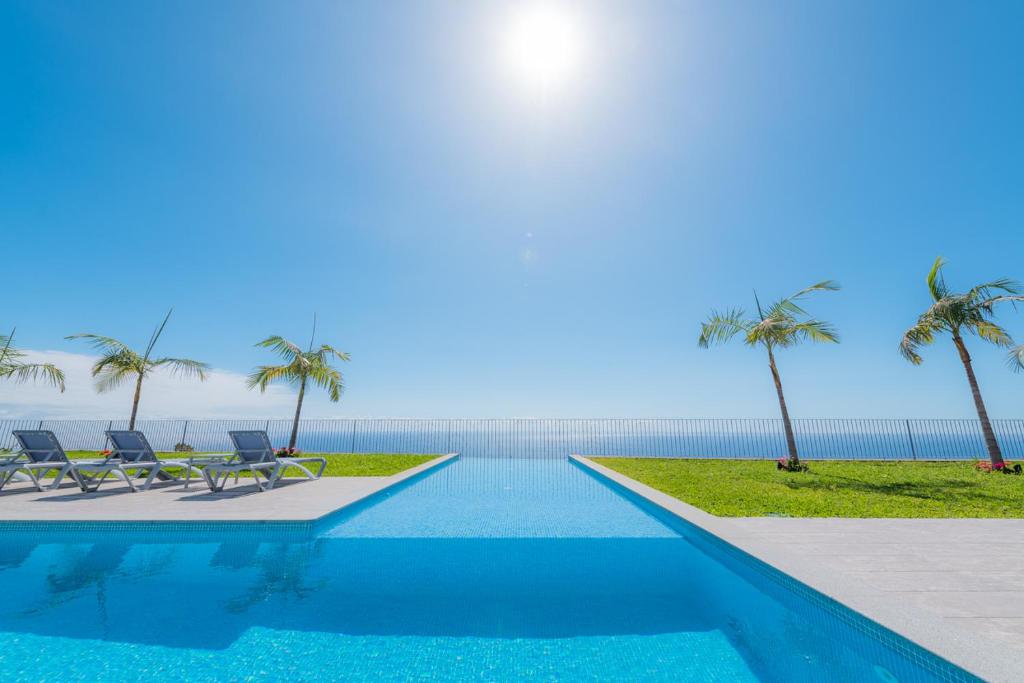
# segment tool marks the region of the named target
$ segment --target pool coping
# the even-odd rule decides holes
[[[599,477],[608,480],[685,522],[715,537],[732,548],[769,566],[859,615],[895,633],[921,648],[982,679],[995,683],[1019,680],[1019,672],[1012,672],[1008,654],[970,632],[952,627],[938,616],[912,605],[890,606],[891,596],[857,578],[844,576],[840,579],[810,558],[791,553],[754,533],[740,528],[725,518],[718,517],[584,457],[573,453],[568,459]]]
[[[112,517],[94,518],[69,517],[65,518],[22,519],[0,519],[0,533],[10,531],[59,529],[65,531],[123,531],[179,528],[183,530],[205,530],[212,531],[238,529],[265,528],[271,527],[283,531],[308,531],[327,520],[377,498],[388,495],[395,489],[428,475],[459,457],[457,452],[440,456],[392,475],[364,479],[376,479],[341,504],[324,511],[320,508],[314,514],[284,517],[272,515],[272,504],[263,517],[243,518],[205,518],[201,516],[165,518]],[[275,490],[251,494],[273,497]],[[149,492],[142,492],[134,494],[125,492],[116,495],[145,496]],[[314,482],[297,481],[288,486],[303,486]],[[336,477],[323,477],[319,482]],[[94,503],[102,504],[102,500],[98,500]]]

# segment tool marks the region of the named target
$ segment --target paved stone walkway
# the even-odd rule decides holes
[[[82,493],[74,483],[62,484],[58,490],[37,492],[27,483],[11,483],[0,494],[0,521],[214,521],[237,520],[250,521],[271,520],[300,521],[316,519],[439,464],[455,456],[443,456],[392,476],[382,477],[327,477],[312,481],[289,477],[269,491],[259,493],[250,478],[241,478],[239,486],[229,483],[221,493],[212,493],[200,479],[194,479],[188,489],[177,483],[156,483],[150,490],[132,493],[122,481],[108,480],[94,493]]]
[[[811,559],[836,572],[865,581],[895,601],[933,613],[945,622],[1015,650],[1024,677],[1024,519],[831,519],[743,518],[731,520],[735,525],[801,557]]]

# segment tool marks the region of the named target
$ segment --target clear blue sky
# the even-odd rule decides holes
[[[929,303],[923,279],[935,255],[946,255],[953,287],[1005,275],[1024,279],[1024,4],[1017,2],[592,2],[567,5],[583,49],[569,84],[541,99],[499,68],[495,54],[514,4],[475,2],[5,2],[0,7],[0,209],[5,283],[0,325],[17,327],[22,348],[88,353],[62,336],[86,329],[141,343],[169,305],[177,308],[161,349],[239,373],[271,358],[251,344],[272,333],[305,340],[314,310],[321,316],[321,338],[352,353],[343,403],[313,402],[310,415],[491,416],[775,416],[778,410],[763,356],[739,344],[703,352],[696,347],[699,321],[710,309],[751,303],[752,288],[768,299],[824,278],[838,279],[845,289],[812,302],[811,311],[839,326],[842,345],[784,351],[779,364],[795,416],[973,416],[973,408],[955,352],[943,339],[916,369],[896,355],[898,338]],[[1024,378],[1005,369],[1002,351],[973,342],[978,375],[994,416],[1020,416]],[[1024,309],[1003,317],[1014,335],[1024,340]],[[20,389],[5,383],[0,403],[17,406]]]

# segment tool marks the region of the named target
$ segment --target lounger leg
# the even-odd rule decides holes
[[[105,479],[109,476],[110,472],[108,469],[101,474],[94,475],[89,479],[89,483],[95,482],[95,484],[91,487],[90,492],[94,492],[98,490],[98,489]]]
[[[16,471],[12,471],[0,477],[0,490],[2,490],[7,483],[13,478]]]
[[[116,479],[120,479],[126,483],[129,487],[131,492],[138,492],[138,488],[134,484],[126,471],[119,467],[107,471],[108,473],[113,475]]]
[[[221,492],[231,475],[230,472],[223,473],[223,482],[218,482],[221,473],[215,469],[212,478],[209,474],[209,468],[206,469],[201,471],[209,487],[212,492]]]
[[[307,479],[315,479],[315,478],[311,471],[304,466],[298,463],[294,463],[290,465],[299,469],[305,474]]]
[[[28,468],[22,469],[15,469],[10,471],[0,479],[0,491],[10,482],[13,481],[18,477],[19,473],[26,475],[37,491],[43,491],[44,489],[40,484],[37,478],[32,470]]]
[[[162,470],[162,466],[156,465],[150,468],[150,472],[142,486],[142,491],[150,490],[149,489],[161,470]]]
[[[82,473],[73,468],[69,468],[69,472],[73,479],[82,491],[88,493],[90,490],[88,484],[89,477],[84,476]],[[58,482],[63,476],[63,471],[58,477]],[[56,488],[56,484],[50,488]]]
[[[216,492],[216,486],[215,479],[211,479],[211,468],[207,466],[207,468],[200,471],[201,475],[208,487],[212,492]]]
[[[81,482],[74,475],[71,463],[59,468],[53,468],[57,470],[54,482],[52,484],[49,488],[58,489],[64,477],[70,472],[72,473],[72,477],[81,488]],[[50,471],[49,470],[44,471],[44,477],[46,472]]]
[[[265,490],[269,490],[273,488],[274,485],[280,477],[281,473],[284,471],[285,467],[283,464],[279,464],[269,473],[268,484]]]
[[[26,473],[30,479],[37,491],[41,492],[45,489],[41,484],[36,476],[32,470],[28,469]],[[12,479],[15,473],[12,473]]]

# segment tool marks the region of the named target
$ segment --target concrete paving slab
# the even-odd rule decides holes
[[[306,521],[316,519],[420,473],[438,466],[458,456],[449,454],[388,477],[326,477],[313,481],[290,478],[279,483],[271,491],[259,492],[250,480],[242,479],[239,485],[228,485],[223,492],[213,493],[200,481],[194,481],[188,489],[178,483],[157,483],[150,490],[132,493],[122,481],[108,481],[95,493],[82,493],[74,483],[64,484],[57,490],[38,492],[25,483],[13,483],[0,492],[0,524],[4,521]]]

